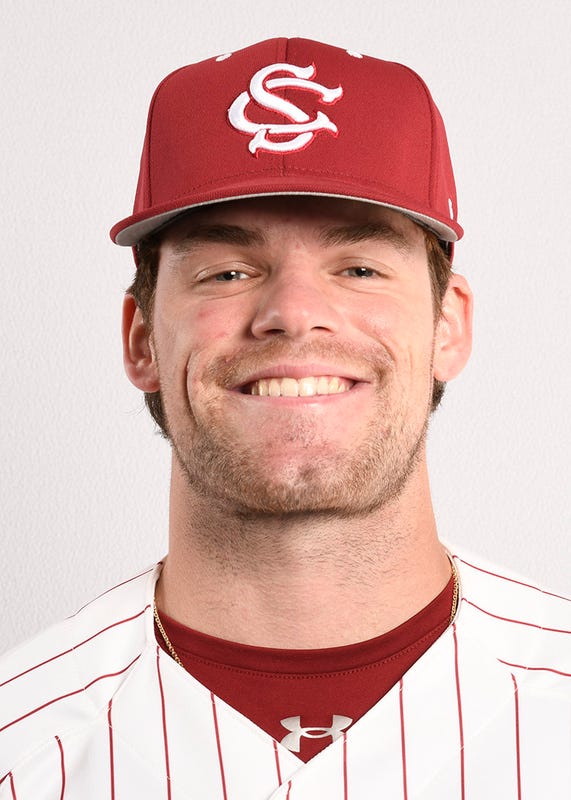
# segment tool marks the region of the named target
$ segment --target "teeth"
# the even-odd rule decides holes
[[[327,378],[322,378],[316,379],[311,377],[307,377],[295,382],[298,384],[298,392],[299,396],[313,396],[317,394],[327,394]],[[320,389],[320,384],[321,386],[321,392]]]
[[[273,397],[277,397],[281,396],[281,383],[279,380],[272,378],[269,382],[269,388],[268,392],[269,396]]]
[[[274,396],[281,396],[294,397],[299,396],[300,392],[300,388],[297,380],[290,378],[285,378],[280,381],[273,379],[277,385],[278,383],[279,394]]]
[[[345,392],[352,388],[354,382],[337,376],[320,376],[318,377],[305,377],[298,380],[290,377],[263,379],[254,382],[248,388],[248,392],[252,395],[276,397],[308,397],[318,395],[327,395]]]

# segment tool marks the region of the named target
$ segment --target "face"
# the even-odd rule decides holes
[[[328,513],[351,516],[371,512],[397,496],[423,457],[433,380],[435,325],[424,237],[420,228],[399,213],[355,201],[292,197],[233,201],[194,212],[169,228],[162,243],[154,308],[152,350],[174,452],[192,492],[244,514]]]

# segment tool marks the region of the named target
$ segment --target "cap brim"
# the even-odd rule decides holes
[[[164,211],[157,210],[153,213],[148,211],[144,214],[133,215],[119,222],[111,229],[110,236],[115,243],[121,246],[133,246],[150,235],[157,232],[181,215],[192,209],[228,201],[273,196],[318,196],[360,201],[388,208],[404,214],[423,227],[433,231],[440,240],[448,242],[456,242],[463,234],[462,228],[455,222],[445,223],[441,220],[403,206],[370,198],[328,191],[276,190],[252,192],[194,202]]]

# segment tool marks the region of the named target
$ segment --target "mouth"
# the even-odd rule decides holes
[[[261,378],[241,386],[240,390],[243,394],[267,397],[309,397],[341,394],[351,390],[357,382],[346,377],[322,375],[320,376],[306,376],[299,378],[289,376]]]

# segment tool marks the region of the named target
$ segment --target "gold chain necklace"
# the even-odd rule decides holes
[[[170,654],[175,661],[184,669],[184,667],[169,638],[165,631],[159,616],[156,604],[155,598],[153,598],[153,616],[158,628]]]
[[[179,666],[185,669],[183,664],[172,644],[161,622],[157,608],[155,598],[153,598],[153,615],[159,631],[167,648],[169,653]],[[453,581],[453,596],[449,624],[452,624],[457,611],[459,595],[459,577],[456,566],[453,559],[449,556],[451,566]]]
[[[453,559],[451,556],[448,556],[450,563],[452,571],[453,583],[453,594],[450,618],[449,621],[449,625],[452,624],[457,611],[458,606],[459,594],[459,577],[457,569]]]

